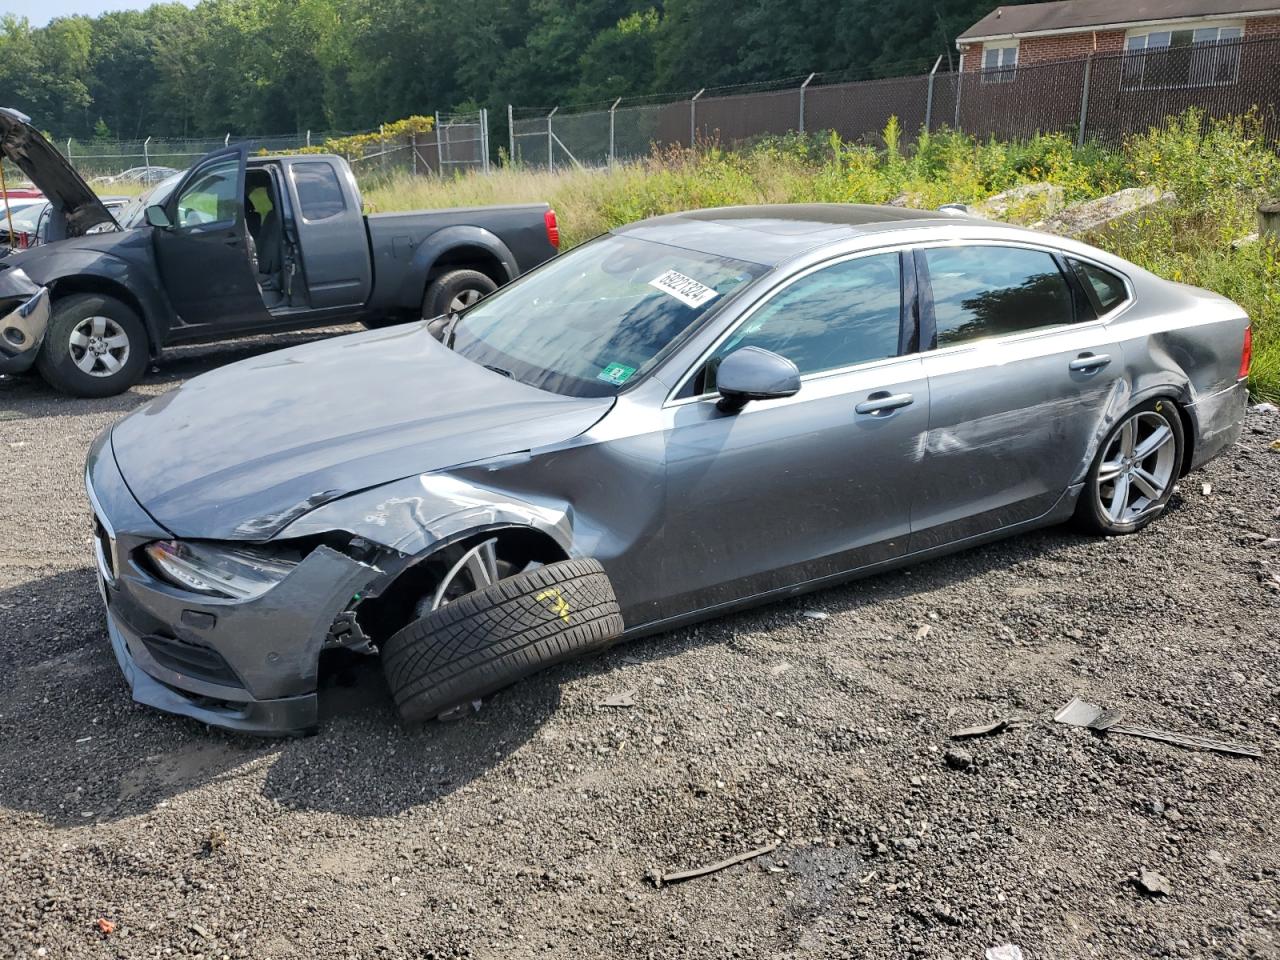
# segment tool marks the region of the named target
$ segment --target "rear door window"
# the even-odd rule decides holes
[[[302,216],[309,221],[318,221],[339,215],[345,211],[345,200],[336,172],[330,164],[322,162],[300,162],[292,165],[292,172]]]
[[[938,349],[991,337],[997,337],[1073,323],[1077,319],[1071,288],[1054,257],[1049,252],[1015,247],[979,245],[924,249],[923,253],[930,280]]]

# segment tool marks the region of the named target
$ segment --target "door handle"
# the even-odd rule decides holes
[[[1080,355],[1069,363],[1069,369],[1073,371],[1090,371],[1102,368],[1111,362],[1111,356],[1104,354],[1093,355],[1095,354],[1085,353]]]
[[[880,391],[870,394],[867,399],[855,406],[855,413],[862,415],[877,415],[895,410],[912,404],[914,399],[911,393],[891,394],[886,391]]]

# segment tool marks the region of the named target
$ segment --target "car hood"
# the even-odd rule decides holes
[[[32,126],[28,117],[14,109],[0,107],[0,153],[25,173],[35,186],[41,190],[66,220],[66,237],[82,236],[89,229],[100,224],[115,224],[115,220],[97,196],[69,163],[38,130]]]
[[[572,398],[544,392],[487,370],[444,348],[417,323],[322,341],[245,360],[198,377],[144,405],[115,426],[111,441],[120,471],[136,499],[161,526],[183,538],[264,540],[322,503],[397,479],[561,442],[584,432],[612,407],[612,398]]]

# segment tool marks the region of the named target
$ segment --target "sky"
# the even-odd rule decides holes
[[[42,26],[55,17],[82,14],[94,16],[110,10],[129,9],[141,9],[151,5],[157,0],[8,0],[4,4],[4,12],[27,18],[33,26]],[[194,4],[194,0],[182,0],[190,6]]]

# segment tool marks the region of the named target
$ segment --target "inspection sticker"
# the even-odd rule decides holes
[[[596,379],[618,386],[625,384],[636,372],[636,368],[615,362],[608,365],[598,374]]]
[[[697,281],[674,270],[669,271],[649,282],[649,284],[687,305],[696,308],[707,303],[718,295],[717,291]]]

